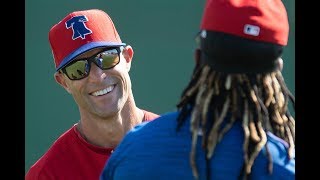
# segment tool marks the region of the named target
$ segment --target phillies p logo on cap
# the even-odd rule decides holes
[[[73,32],[73,34],[72,39],[74,40],[78,38],[80,38],[85,39],[85,35],[93,33],[92,32],[92,31],[86,27],[85,22],[89,21],[88,20],[86,16],[82,15],[81,16],[77,16],[73,17],[65,23],[67,29],[72,28]]]

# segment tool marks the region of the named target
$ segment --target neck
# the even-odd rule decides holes
[[[85,113],[81,113],[81,119],[77,125],[77,129],[80,133],[83,138],[89,143],[97,146],[104,147],[113,148],[117,146],[127,132],[128,131],[138,124],[142,122],[144,118],[144,114],[142,110],[135,106],[134,101],[131,105],[129,101],[118,113],[107,117],[102,118],[96,115]]]

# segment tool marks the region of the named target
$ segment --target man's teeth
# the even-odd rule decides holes
[[[94,96],[100,96],[106,94],[110,92],[114,89],[114,86],[110,86],[105,89],[97,91],[91,94]]]

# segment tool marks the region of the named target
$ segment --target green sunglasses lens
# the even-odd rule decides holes
[[[88,71],[86,71],[86,68],[88,64],[88,61],[86,60],[79,60],[81,61],[77,61],[71,64],[65,68],[66,75],[72,80],[80,79],[86,77],[88,73]]]
[[[119,52],[115,49],[110,49],[112,50],[108,50],[101,53],[96,56],[95,59],[96,64],[102,69],[104,70],[109,69],[115,66],[119,63],[120,59],[118,53]]]

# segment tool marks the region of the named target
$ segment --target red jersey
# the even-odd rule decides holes
[[[77,180],[98,180],[101,172],[106,162],[109,158],[114,148],[106,148],[95,146],[86,142],[84,138],[80,134],[77,130],[75,125],[74,125],[59,137],[42,157],[30,168],[25,177],[25,180],[68,180],[72,179]],[[144,111],[144,121],[152,120],[159,116],[159,115],[146,111]]]

